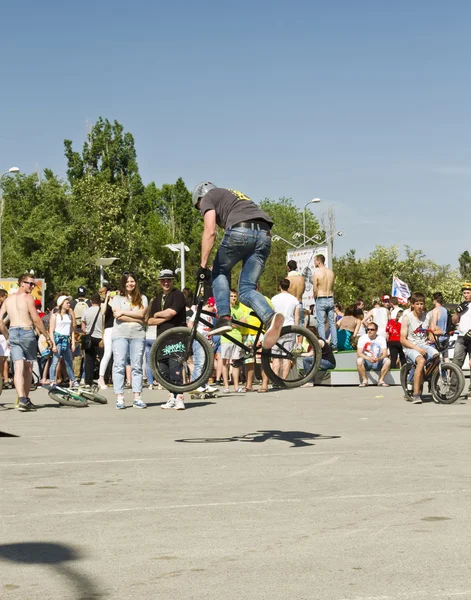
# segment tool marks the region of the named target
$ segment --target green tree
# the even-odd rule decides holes
[[[459,269],[461,277],[468,282],[471,278],[471,257],[470,252],[466,250],[460,254],[459,259]]]
[[[271,296],[277,293],[279,280],[286,276],[287,251],[294,247],[285,241],[289,241],[296,247],[301,242],[301,238],[297,239],[293,238],[294,233],[303,232],[303,210],[295,206],[291,198],[282,197],[277,200],[266,198],[260,202],[260,208],[266,212],[273,220],[272,237],[279,236],[284,239],[272,241],[271,252],[261,279],[261,289],[266,295]],[[309,238],[321,233],[318,221],[310,211],[306,211],[306,234]]]

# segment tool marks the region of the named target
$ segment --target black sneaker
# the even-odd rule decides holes
[[[19,402],[17,407],[19,411],[24,412],[35,411],[37,407],[33,404],[29,398],[20,398]]]
[[[214,328],[206,334],[209,336],[218,335],[222,333],[226,333],[232,331],[232,325],[231,321],[229,317],[219,317]]]

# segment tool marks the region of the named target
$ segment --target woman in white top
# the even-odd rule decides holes
[[[131,272],[124,272],[121,278],[117,295],[114,297],[111,305],[115,319],[112,334],[113,358],[113,380],[116,397],[116,409],[125,409],[124,394],[125,369],[128,355],[130,359],[132,376],[133,406],[137,408],[147,408],[146,404],[142,401],[143,359],[145,344],[145,321],[148,304],[147,297],[141,294],[136,276]]]
[[[75,350],[75,341],[74,334],[76,327],[76,321],[74,313],[70,306],[71,297],[63,295],[57,299],[57,311],[52,314],[50,321],[50,335],[53,340],[53,344],[52,348],[53,356],[50,372],[51,385],[55,385],[56,373],[59,360],[62,357],[64,361],[71,386],[77,386],[79,385],[75,378],[73,367],[73,359],[72,355]]]

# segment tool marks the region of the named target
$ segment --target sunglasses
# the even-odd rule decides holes
[[[35,282],[31,282],[25,281],[25,282],[22,283],[26,283],[24,284],[28,285],[32,287],[35,287],[36,283],[35,285]]]
[[[122,274],[122,276],[130,276],[134,278],[135,279],[136,277],[134,272],[128,271],[124,271]]]
[[[367,330],[368,332],[373,331],[371,332],[376,332],[376,329],[372,328],[368,328]]]

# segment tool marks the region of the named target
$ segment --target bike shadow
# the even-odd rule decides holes
[[[62,576],[66,578],[70,586],[76,590],[74,596],[67,596],[79,600],[96,600],[107,597],[104,593],[99,592],[92,579],[67,563],[84,558],[84,554],[77,549],[63,544],[43,542],[22,542],[20,543],[4,544],[0,545],[0,561],[8,561],[25,565],[41,565],[52,570],[51,576]]]
[[[195,408],[199,408],[204,407],[210,405],[214,405],[217,403],[213,402],[188,402],[188,404],[185,400],[185,409],[188,410]],[[150,407],[159,407],[166,403],[164,402],[146,402],[147,406]]]
[[[296,448],[310,446],[314,446],[314,443],[309,443],[309,441],[319,440],[338,439],[342,436],[324,435],[315,433],[299,431],[265,430],[260,430],[255,432],[241,435],[223,438],[196,438],[178,439],[174,442],[185,443],[216,443],[239,442],[262,443],[271,440],[286,442],[290,443],[292,448]]]

